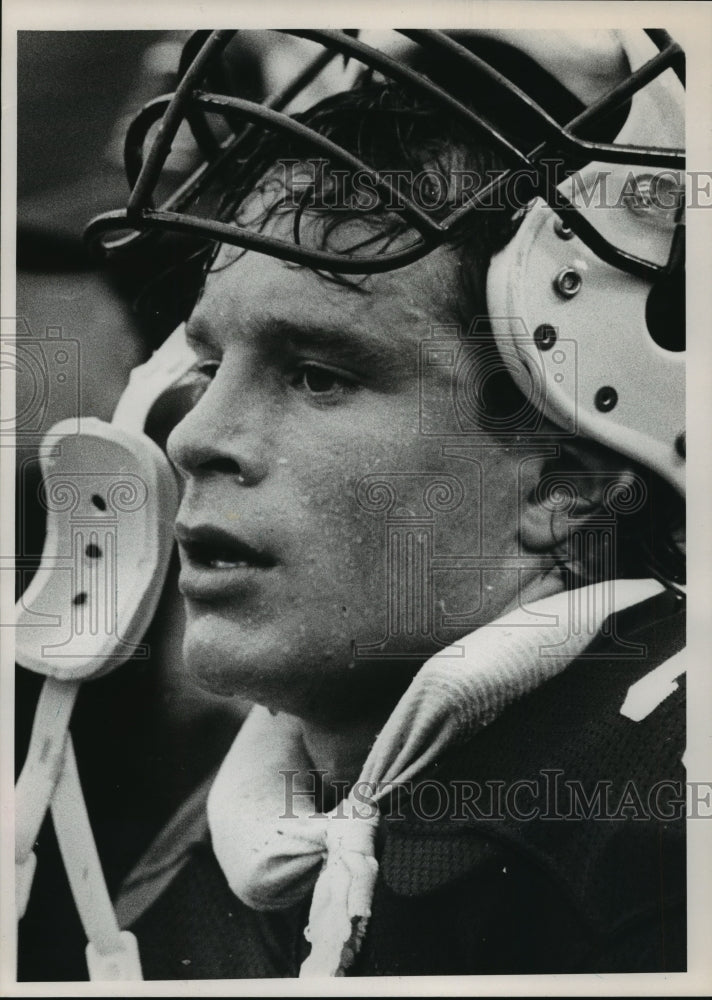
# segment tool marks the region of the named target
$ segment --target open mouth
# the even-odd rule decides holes
[[[177,524],[175,533],[183,556],[196,568],[219,570],[252,569],[268,569],[276,566],[276,560],[268,554],[249,545],[241,539],[219,529],[211,527],[202,527],[190,529]]]

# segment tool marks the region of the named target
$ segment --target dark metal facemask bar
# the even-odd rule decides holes
[[[652,280],[670,269],[670,261],[663,267],[614,246],[579,212],[555,185],[550,184],[541,193],[571,230],[605,263],[642,278]],[[565,126],[570,133],[615,110],[666,69],[673,68],[681,79],[680,61],[684,61],[684,51],[662,30],[652,39],[657,44],[665,43],[667,48],[643,65],[640,69],[585,109]],[[462,206],[451,216],[452,228],[465,224],[472,214],[502,189],[511,178],[512,170],[506,170],[473,197],[470,203]],[[541,162],[549,152],[546,143],[542,143],[529,154],[532,161]],[[684,168],[684,151],[679,151],[680,162],[675,165],[680,169]],[[650,154],[659,152],[657,147],[650,147]],[[659,166],[656,162],[644,161],[646,165]]]
[[[134,225],[139,230],[169,229],[197,234],[309,266],[327,267],[334,272],[364,274],[395,269],[423,256],[450,237],[483,203],[486,196],[502,187],[511,171],[507,171],[438,225],[401,193],[394,211],[408,217],[419,232],[423,242],[398,251],[365,258],[347,257],[328,251],[310,250],[230,224],[167,210],[198,190],[208,170],[203,166],[157,211],[149,202],[181,120],[202,105],[220,111],[230,108],[280,131],[288,131],[367,174],[384,191],[384,178],[323,136],[264,105],[197,91],[193,85],[204,78],[206,63],[223,49],[236,32],[213,32],[182,79],[165,114],[158,135],[141,167],[126,212],[109,213],[93,221],[87,231],[88,240],[97,240],[107,231]],[[439,32],[403,32],[421,44],[446,51],[486,74],[533,115],[548,137],[529,154],[523,154],[485,120],[425,77],[341,32],[289,31],[329,46],[328,62],[334,49],[405,83],[443,104],[475,127],[484,131],[506,157],[532,170],[543,157],[564,148],[576,167],[593,159],[609,162],[681,167],[685,163],[683,151],[588,142],[576,138],[571,132],[609,112],[682,57],[682,50],[668,37],[667,47],[619,86],[589,107],[565,127],[559,126],[543,109],[484,61]],[[571,227],[602,259],[616,267],[651,279],[663,268],[625,252],[607,242],[547,179],[540,176],[541,192]],[[146,110],[145,127],[135,129],[130,136],[132,143],[142,140],[159,113],[157,101]],[[133,174],[139,166],[141,154],[126,153]],[[292,85],[289,99],[307,84]],[[141,235],[140,231],[120,241],[124,245]],[[229,152],[234,152],[235,139],[228,142]],[[166,97],[157,100],[165,106]]]
[[[556,152],[578,164],[584,164],[593,160],[634,165],[650,163],[653,154],[656,158],[655,167],[678,167],[683,151],[595,142],[579,139],[558,123],[534,101],[486,62],[440,31],[403,31],[399,32],[419,43],[423,48],[446,52],[461,63],[464,69],[474,67],[487,74],[491,82],[515,99],[525,113],[536,121],[545,134],[544,144],[549,152]],[[344,54],[350,55],[390,77],[427,94],[461,117],[466,122],[482,129],[506,157],[508,153],[523,166],[532,166],[531,156],[514,146],[485,118],[479,115],[424,76],[384,54],[340,32],[303,30],[288,32],[336,48]],[[671,48],[656,68],[655,76],[669,66],[670,59],[680,50],[673,42]]]
[[[206,63],[225,48],[235,32],[217,31],[211,35],[177,87],[174,100],[168,108],[130,197],[127,209],[129,221],[135,210],[152,207],[150,198],[159,179],[160,171],[170,152],[170,145],[183,118],[191,119],[192,101],[207,96],[193,86],[205,76]],[[477,114],[427,78],[341,32],[289,31],[289,34],[314,40],[346,55],[353,55],[366,65],[386,72],[393,78],[418,88],[459,116],[469,125],[484,131],[504,156],[524,166],[530,165],[527,157],[481,116]],[[264,122],[291,131],[288,117],[280,121],[269,115],[269,109],[251,102],[243,102],[243,106],[252,105],[251,117],[254,122],[262,115]],[[319,133],[309,130],[313,143],[318,146]],[[363,164],[362,168],[368,170],[376,180],[377,173]],[[218,96],[213,94],[216,108],[220,108]],[[229,106],[226,100],[222,102],[222,109]]]
[[[390,196],[391,201],[396,198],[401,202],[397,211],[409,220],[424,238],[437,238],[443,231],[438,224],[411,200],[402,197],[388,180],[381,176],[364,162],[337,144],[306,126],[284,115],[243,99],[214,94],[198,93],[194,96],[198,104],[218,111],[229,109],[238,111],[248,122],[259,123],[302,140],[319,152],[324,153],[349,167],[354,171],[366,173],[372,176],[374,183],[379,191]]]
[[[132,121],[127,130],[124,147],[124,164],[129,186],[132,190],[144,166],[144,150],[146,137],[152,125],[159,120],[175,97],[175,92],[157,97],[145,105]],[[169,196],[161,207],[162,213],[188,202],[213,176],[243,138],[244,132],[240,135],[232,137],[215,158],[204,162]],[[335,58],[336,53],[325,51],[296,76],[282,91],[263,102],[263,106],[276,110],[281,110],[319,75],[324,68]],[[103,214],[92,222],[84,234],[91,245],[106,232],[123,228],[127,218],[125,211],[119,210]],[[156,233],[155,229],[145,229],[108,241],[102,241],[104,250],[111,253],[130,247]],[[181,63],[183,68],[185,54],[191,42],[200,36],[209,36],[210,32],[195,31],[184,47]],[[94,221],[98,223],[95,235],[92,230]]]
[[[160,121],[157,134],[131,192],[127,207],[127,214],[130,220],[142,209],[152,207],[151,198],[160,176],[161,171],[171,151],[171,146],[181,122],[185,116],[185,110],[196,87],[204,77],[208,61],[222,51],[235,33],[228,31],[214,31],[208,38],[178,84],[174,97]]]

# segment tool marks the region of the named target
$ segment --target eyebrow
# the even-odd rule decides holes
[[[405,347],[404,338],[389,338],[385,331],[369,331],[357,328],[342,329],[336,324],[332,326],[314,325],[276,319],[264,323],[262,335],[265,339],[281,349],[287,346],[293,350],[309,348],[333,351],[346,360],[364,364],[392,365],[401,355]]]
[[[392,367],[409,347],[412,351],[417,345],[416,341],[401,335],[391,336],[385,331],[372,332],[357,328],[342,329],[336,324],[328,326],[305,323],[298,321],[266,316],[252,326],[251,336],[269,352],[278,352],[288,348],[292,350],[311,349],[331,350],[347,361],[364,364],[376,364],[385,368]],[[197,316],[190,319],[186,325],[186,336],[190,344],[211,348],[219,348],[218,342],[210,330],[210,326]]]
[[[203,321],[194,313],[186,320],[184,333],[188,344],[195,349],[200,347],[213,348],[218,348],[218,343],[215,337],[211,333],[208,324]]]

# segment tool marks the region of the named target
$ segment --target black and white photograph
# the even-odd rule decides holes
[[[482,2],[300,5],[223,2],[17,4],[3,9],[1,526],[2,772],[2,994],[7,996],[312,995],[708,995],[711,991],[712,686],[709,662],[711,407],[712,4]]]

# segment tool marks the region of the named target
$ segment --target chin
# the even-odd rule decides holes
[[[214,655],[200,643],[191,642],[186,636],[183,645],[183,659],[187,673],[194,684],[201,689],[211,694],[229,697],[238,694],[231,671],[224,669]]]
[[[193,681],[201,688],[213,694],[225,696],[239,696],[278,711],[301,714],[312,699],[319,673],[312,664],[305,661],[304,650],[281,628],[259,627],[243,627],[216,617],[206,616],[190,621],[186,628],[183,647],[184,662]]]
[[[240,649],[244,649],[243,644],[223,634],[225,630],[220,627],[220,623],[210,620],[211,616],[201,616],[186,624],[183,642],[183,659],[188,673],[195,684],[202,689],[215,695],[230,696],[245,693],[245,678],[240,676],[244,671],[241,661]],[[252,697],[248,691],[247,696]]]
[[[239,694],[232,679],[219,671],[205,667],[201,664],[196,664],[186,656],[189,676],[195,685],[202,690],[210,694],[227,698],[233,697]]]
[[[329,724],[357,717],[380,702],[392,703],[405,688],[422,661],[422,655],[393,661],[354,660],[351,628],[325,632],[305,627],[302,614],[297,621],[280,617],[278,621],[248,622],[215,614],[189,614],[184,641],[184,658],[188,671],[198,686],[216,695],[238,696],[288,714]]]

